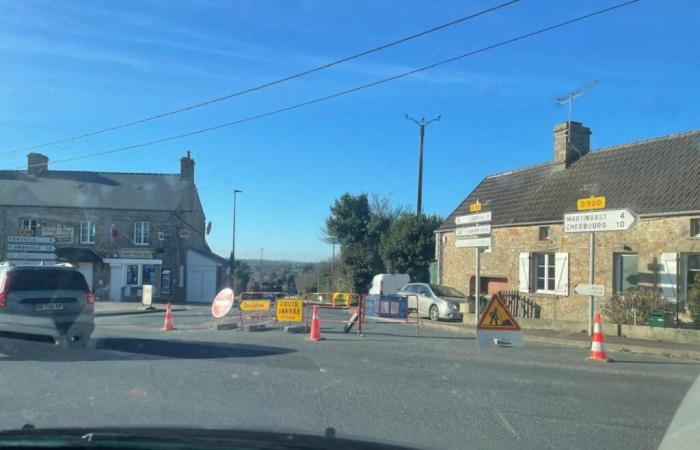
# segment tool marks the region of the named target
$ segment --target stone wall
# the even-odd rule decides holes
[[[539,226],[527,226],[492,229],[493,245],[491,251],[481,253],[481,277],[497,276],[507,278],[508,289],[518,290],[518,258],[520,252],[569,252],[569,296],[530,293],[526,294],[542,306],[542,318],[561,320],[587,321],[588,297],[573,294],[575,285],[589,283],[589,233],[564,233],[562,224],[551,224],[551,240],[539,241]],[[613,294],[613,253],[635,252],[639,255],[639,278],[641,286],[658,287],[659,257],[662,252],[700,252],[700,240],[690,237],[690,216],[642,219],[629,230],[622,232],[600,232],[596,234],[596,247],[594,283],[606,285],[606,299]],[[474,248],[455,248],[455,232],[447,232],[441,251],[440,282],[468,292],[469,282],[474,273]],[[682,283],[678,282],[679,296],[683,299]]]

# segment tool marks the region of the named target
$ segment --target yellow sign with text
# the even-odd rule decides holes
[[[482,204],[479,202],[474,203],[470,204],[470,212],[480,212],[482,208]]]
[[[604,209],[606,206],[606,196],[599,196],[596,197],[581,198],[577,200],[577,210],[582,211],[587,210],[591,210]]]
[[[270,300],[244,300],[240,302],[239,310],[244,311],[268,311],[270,308]]]
[[[296,322],[302,322],[302,317],[303,307],[301,299],[278,299],[276,302],[276,317],[277,321]]]

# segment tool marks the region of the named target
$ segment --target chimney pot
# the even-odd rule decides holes
[[[48,169],[48,165],[49,159],[47,156],[40,153],[29,153],[27,156],[27,173],[31,175],[37,175],[42,172]]]
[[[564,163],[566,168],[575,162],[590,151],[590,140],[591,130],[584,126],[580,122],[570,121],[566,121],[556,125],[554,129],[554,161],[557,163]]]
[[[187,181],[194,182],[194,173],[195,163],[191,156],[191,152],[187,151],[185,156],[180,159],[181,164],[180,177],[180,181]]]

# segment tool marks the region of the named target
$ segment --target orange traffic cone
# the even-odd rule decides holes
[[[605,346],[604,336],[602,332],[601,318],[600,313],[596,313],[595,317],[594,326],[594,331],[592,339],[592,344],[590,356],[586,359],[595,361],[608,362],[612,360],[608,357],[607,352]]]
[[[173,330],[175,329],[173,323],[173,316],[172,307],[170,303],[167,303],[166,308],[166,312],[165,316],[164,325],[162,329],[162,331],[168,331]]]
[[[320,329],[320,322],[318,318],[318,305],[313,305],[313,315],[311,325],[310,336],[306,339],[309,341],[316,341],[326,339],[321,336]]]

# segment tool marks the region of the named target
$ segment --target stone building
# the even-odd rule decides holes
[[[456,218],[470,213],[470,205],[479,201],[483,212],[491,211],[491,247],[481,252],[480,291],[484,294],[505,290],[518,290],[541,306],[541,318],[580,321],[587,320],[588,298],[574,293],[575,285],[589,283],[589,233],[564,232],[564,214],[577,212],[577,199],[605,195],[607,210],[628,209],[637,215],[636,223],[626,231],[595,232],[594,283],[606,286],[604,299],[635,286],[656,288],[661,295],[677,304],[681,313],[684,307],[689,283],[700,271],[700,130],[590,151],[590,129],[577,122],[564,122],[554,128],[554,157],[551,162],[488,176],[482,180],[436,231],[436,254],[439,282],[473,293],[476,255],[474,248],[457,248]]]
[[[206,231],[204,214],[194,181],[195,163],[188,152],[180,161],[180,173],[171,174],[99,172],[50,170],[48,157],[37,153],[28,154],[27,170],[0,170],[0,259],[14,261],[20,264],[39,264],[42,257],[47,257],[46,263],[52,262],[54,253],[57,260],[71,262],[83,273],[98,298],[104,300],[135,300],[140,297],[142,284],[152,284],[154,300],[171,301],[211,301],[222,282],[227,261],[211,252],[205,240]],[[36,252],[42,240],[46,252]]]

